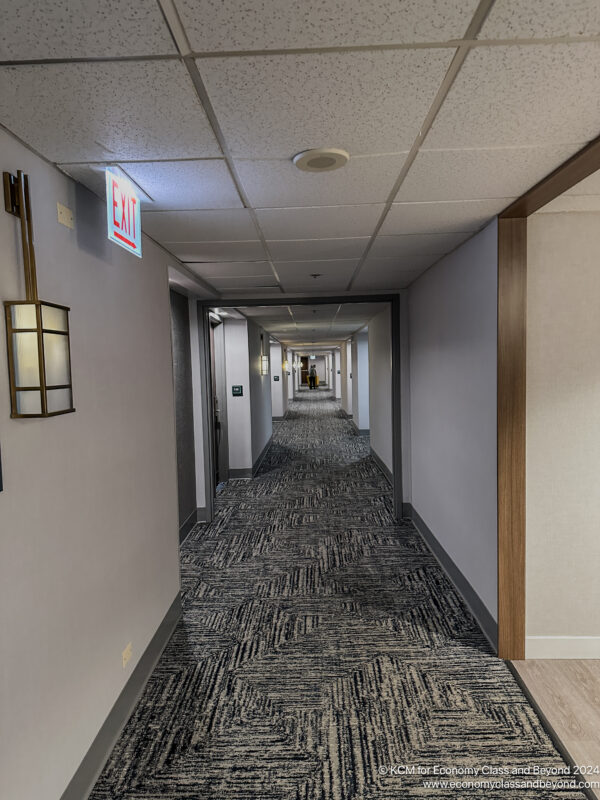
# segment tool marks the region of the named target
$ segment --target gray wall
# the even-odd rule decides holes
[[[496,221],[421,276],[409,289],[410,394],[412,505],[470,583],[493,617],[497,618],[496,401],[497,285],[497,225]]]
[[[0,169],[26,171],[30,176],[40,297],[70,306],[72,369],[76,413],[48,419],[11,420],[4,324],[0,330],[0,436],[5,489],[0,495],[0,633],[2,705],[0,712],[0,797],[12,800],[56,800],[63,793],[179,590],[178,518],[174,408],[168,278],[169,256],[145,236],[141,260],[106,240],[106,204],[59,172],[0,130]],[[0,213],[0,299],[23,299],[24,287],[18,221],[2,209]],[[57,200],[74,211],[74,231],[57,223]],[[122,651],[131,641],[134,655],[125,669],[122,665]]]
[[[175,400],[178,494],[179,524],[180,528],[196,510],[196,490],[193,393],[190,336],[189,302],[186,296],[171,290],[170,294],[172,350],[173,354],[173,375]]]
[[[226,382],[227,386],[227,411],[229,462],[229,470],[251,470],[252,466],[250,373],[248,358],[248,330],[246,320],[226,319],[223,324],[224,330]],[[243,396],[232,396],[232,385],[243,385]]]
[[[389,306],[369,321],[368,330],[369,395],[369,412],[370,446],[391,472],[393,472],[392,393],[391,310]]]
[[[403,503],[410,503],[412,498],[411,457],[410,372],[410,338],[408,290],[403,290],[400,294],[400,336],[401,408],[402,412],[401,417],[402,479]]]
[[[254,466],[271,437],[272,433],[271,374],[263,376],[260,373],[261,335],[263,336],[263,343],[264,353],[269,354],[270,350],[269,335],[252,322],[248,320],[248,344],[250,389],[251,441],[252,463]]]

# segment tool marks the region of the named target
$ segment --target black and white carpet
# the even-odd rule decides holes
[[[565,767],[505,664],[494,657],[485,638],[410,522],[398,526],[392,518],[390,488],[369,454],[368,437],[356,435],[329,392],[307,392],[291,406],[287,419],[275,425],[273,444],[255,481],[230,481],[217,497],[218,512],[213,524],[197,526],[182,547],[184,617],[162,657],[93,792],[93,800],[386,800],[401,798],[582,798],[575,790],[488,788],[427,788],[416,769],[457,768]],[[416,768],[413,775],[395,774],[405,766]]]

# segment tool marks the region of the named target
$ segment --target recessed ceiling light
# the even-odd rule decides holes
[[[349,153],[345,150],[334,148],[317,148],[298,153],[293,158],[293,162],[300,170],[312,172],[321,172],[334,170],[344,166],[348,161],[350,157]]]

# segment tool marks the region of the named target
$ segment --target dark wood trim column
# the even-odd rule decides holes
[[[497,368],[498,506],[498,655],[505,659],[523,659],[525,655],[525,544],[526,464],[525,460],[526,434],[526,285],[527,263],[527,218],[500,218],[498,224],[498,364]]]

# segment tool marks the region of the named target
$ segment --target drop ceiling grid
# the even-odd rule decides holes
[[[596,1],[581,0],[568,15],[559,0],[497,0],[486,19],[477,13],[486,3],[445,0],[373,0],[366,12],[363,0],[346,0],[346,15],[332,23],[331,5],[320,23],[321,0],[310,0],[296,8],[292,22],[279,0],[249,3],[240,19],[238,0],[175,0],[194,57],[218,47],[229,51],[197,59],[213,116],[208,119],[197,98],[189,99],[191,85],[159,15],[150,6],[133,15],[134,33],[105,44],[98,9],[120,10],[126,0],[105,0],[82,8],[82,16],[90,12],[96,40],[87,42],[85,24],[76,38],[60,18],[60,6],[27,0],[11,8],[0,35],[0,58],[95,58],[97,45],[108,58],[100,63],[45,64],[46,76],[58,75],[62,91],[108,76],[108,87],[127,68],[146,92],[121,142],[105,141],[97,117],[83,120],[81,141],[70,142],[57,125],[49,151],[44,153],[45,140],[30,141],[41,128],[32,117],[7,126],[51,160],[79,162],[70,172],[85,183],[85,162],[127,161],[126,168],[149,194],[163,192],[163,176],[169,168],[179,184],[194,166],[176,163],[181,159],[215,167],[213,191],[202,206],[193,193],[202,180],[192,175],[186,201],[159,196],[153,210],[144,212],[144,228],[177,255],[190,256],[190,266],[200,274],[225,264],[234,277],[260,279],[253,262],[310,266],[333,271],[332,254],[349,264],[356,254],[367,271],[360,284],[369,289],[369,268],[392,254],[385,273],[404,277],[424,270],[423,247],[407,251],[405,235],[421,235],[424,248],[429,251],[442,234],[471,234],[515,197],[568,157],[600,129],[598,98],[584,91],[585,108],[573,105],[571,115],[557,114],[547,103],[539,105],[543,126],[512,125],[516,107],[508,102],[524,69],[528,77],[519,91],[534,95],[544,77],[559,85],[558,106],[576,102],[570,85],[593,87],[600,73],[600,43],[582,41],[600,35],[600,11]],[[326,144],[349,147],[353,156],[347,168],[328,175],[303,175],[290,165],[291,150]],[[419,136],[452,54],[464,50],[464,59],[426,140]],[[24,90],[38,98],[31,75],[42,75],[39,66],[0,67],[0,85],[6,98]],[[502,89],[501,124],[477,126],[474,122],[486,116],[486,94],[480,88],[489,78]],[[329,94],[320,95],[319,78],[325,68],[338,92],[332,105]],[[367,114],[357,100],[356,86],[368,99]],[[312,100],[318,112],[295,116],[298,105],[305,112]],[[581,37],[576,47],[551,37]],[[140,61],[119,63],[124,49]],[[238,117],[244,103],[251,106],[253,116]],[[174,214],[173,233],[168,228],[169,220],[159,214]],[[101,191],[101,180],[90,174],[95,191]],[[183,114],[187,123],[169,135]],[[353,250],[363,238],[369,244],[359,252]],[[178,109],[164,108],[166,95]],[[403,75],[402,93],[398,92],[397,75]],[[38,32],[30,19],[43,20]],[[269,97],[277,112],[269,117]],[[214,265],[205,270],[194,259]],[[74,104],[72,115],[85,112]],[[219,133],[227,146],[221,153]],[[335,141],[322,141],[327,132]]]

